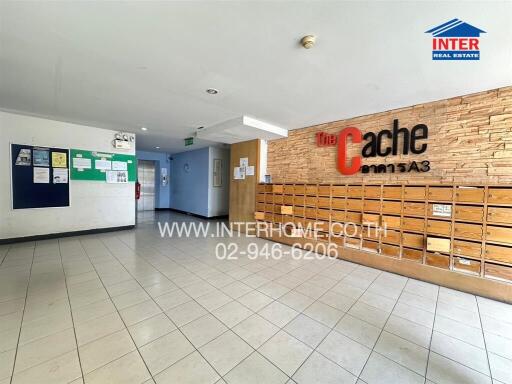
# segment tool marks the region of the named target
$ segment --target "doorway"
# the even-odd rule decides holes
[[[141,191],[140,198],[137,202],[137,211],[154,211],[155,207],[155,161],[143,160],[138,160],[138,180],[141,185]]]

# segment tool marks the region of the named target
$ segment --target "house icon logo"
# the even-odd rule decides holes
[[[432,60],[480,60],[479,40],[480,34],[486,32],[463,21],[456,18],[431,29],[424,33],[432,33]]]

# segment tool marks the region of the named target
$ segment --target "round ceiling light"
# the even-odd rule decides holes
[[[208,88],[206,91],[208,94],[215,95],[219,93],[220,92],[216,89],[212,88]]]
[[[160,149],[160,147],[158,146],[156,146],[155,149]]]
[[[141,127],[142,132],[143,131],[147,131],[149,129],[145,127]]]

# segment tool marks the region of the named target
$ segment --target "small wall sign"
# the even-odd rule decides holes
[[[430,164],[427,160],[404,163],[392,164],[388,163],[375,165],[362,165],[362,158],[382,157],[413,154],[415,155],[424,153],[427,148],[427,143],[422,141],[428,138],[428,127],[424,124],[417,124],[412,129],[404,128],[400,128],[398,119],[393,120],[393,129],[384,129],[377,133],[371,132],[367,132],[363,135],[360,129],[353,127],[349,127],[345,128],[336,135],[323,132],[316,133],[316,142],[318,147],[338,146],[338,167],[339,172],[345,175],[351,175],[358,172],[367,173],[382,173],[409,172],[413,171],[420,172],[428,172],[430,169]],[[365,141],[361,151],[361,155],[347,158],[349,139],[355,144],[359,144]]]
[[[433,204],[433,216],[444,217],[451,217],[452,215],[452,207],[451,205],[443,204]]]

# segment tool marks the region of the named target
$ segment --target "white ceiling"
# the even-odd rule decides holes
[[[285,1],[169,2],[15,2],[1,1],[0,6],[0,108],[74,122],[138,133],[138,148],[149,149],[160,146],[162,151],[175,152],[185,150],[183,140],[200,126],[209,126],[244,114],[290,129],[391,109],[512,84],[512,2],[397,2]],[[485,31],[481,38],[481,60],[464,62],[431,61],[431,37],[424,31],[457,17]],[[317,46],[306,51],[297,42],[306,34],[317,34]],[[208,95],[205,90],[211,87],[219,89],[219,95]],[[141,125],[149,128],[148,132],[140,132]],[[207,144],[200,141],[189,149]]]

